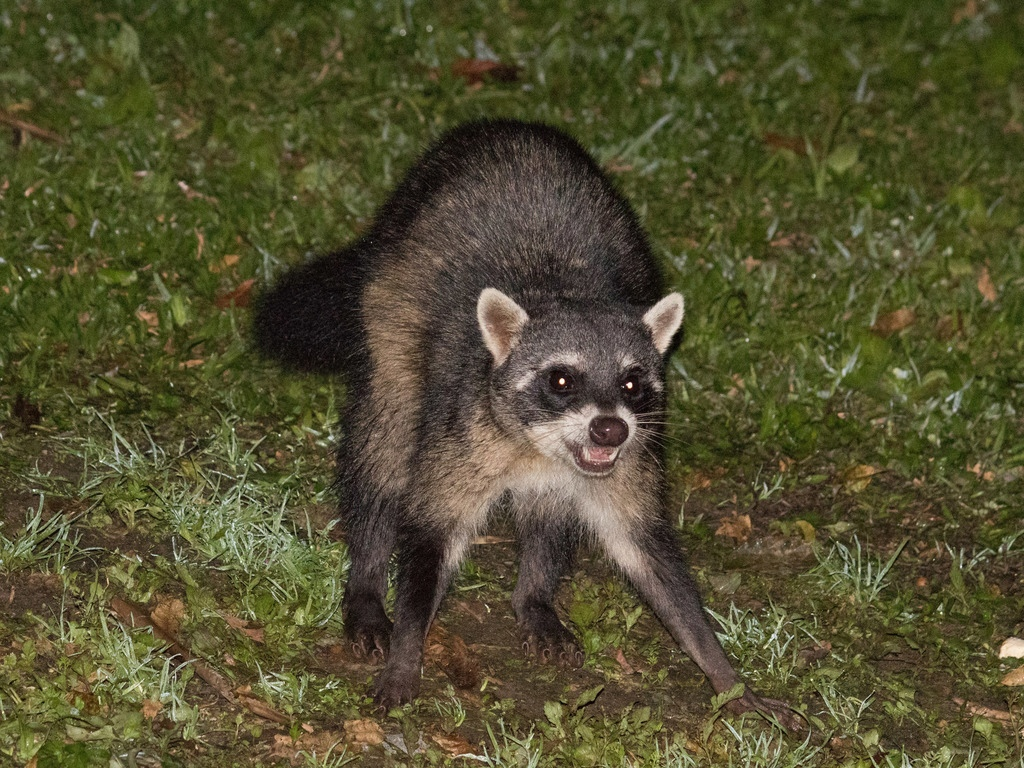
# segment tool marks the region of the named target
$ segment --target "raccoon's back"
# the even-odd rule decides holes
[[[447,133],[418,162],[378,215],[376,229],[381,242],[391,243],[370,273],[399,269],[426,294],[439,297],[449,309],[456,301],[472,309],[483,287],[495,287],[528,304],[532,296],[542,294],[582,300],[601,297],[646,306],[661,298],[662,282],[645,235],[632,210],[591,156],[569,135],[543,124],[503,120],[466,124]]]
[[[402,386],[408,386],[427,358],[440,351],[466,361],[483,353],[475,318],[476,301],[484,287],[495,287],[511,296],[531,314],[554,301],[613,302],[650,306],[662,295],[662,282],[645,236],[631,208],[588,153],[569,135],[542,124],[502,120],[470,123],[449,131],[427,150],[379,210],[369,231],[352,246],[292,270],[258,301],[253,323],[259,352],[297,370],[327,373],[350,372],[393,355],[404,371]]]

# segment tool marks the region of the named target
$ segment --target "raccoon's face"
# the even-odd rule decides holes
[[[625,455],[646,453],[657,456],[652,444],[660,433],[664,405],[663,356],[682,319],[682,298],[673,293],[642,315],[629,307],[576,308],[559,307],[531,319],[513,300],[494,290],[490,307],[485,302],[486,290],[478,307],[484,339],[494,358],[491,385],[492,409],[504,427],[522,435],[541,455],[568,465],[588,477],[608,476]]]

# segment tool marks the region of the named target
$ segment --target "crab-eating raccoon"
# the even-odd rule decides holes
[[[665,290],[648,242],[631,208],[591,157],[570,136],[545,125],[503,120],[469,123],[448,132],[421,157],[377,214],[371,228],[352,245],[289,271],[257,304],[254,331],[261,354],[299,370],[343,374],[347,400],[339,458],[341,509],[352,563],[343,604],[344,627],[358,652],[387,659],[373,691],[382,708],[414,699],[419,690],[424,639],[447,587],[472,540],[499,502],[511,509],[520,545],[519,576],[511,600],[528,652],[575,666],[583,660],[575,638],[555,614],[554,594],[581,542],[598,543],[720,693],[740,682],[711,628],[666,512],[662,450],[665,416],[665,363],[683,319],[683,297]],[[748,687],[731,707],[788,717],[786,704],[758,696]],[[397,550],[397,582],[393,624],[384,610],[390,561]]]

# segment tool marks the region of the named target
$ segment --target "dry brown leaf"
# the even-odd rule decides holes
[[[842,473],[842,480],[847,490],[852,493],[858,493],[866,489],[870,484],[873,476],[881,472],[880,468],[862,464],[851,467]]]
[[[967,471],[971,472],[982,481],[989,482],[995,478],[994,473],[990,470],[984,470],[980,462],[977,462],[974,466],[968,464],[966,467]]]
[[[1024,665],[1011,671],[1000,681],[1002,685],[1014,687],[1024,686]]]
[[[477,758],[482,757],[478,749],[463,738],[455,734],[431,734],[431,740],[435,742],[442,750],[452,757],[456,757],[467,756]]]
[[[998,297],[998,293],[995,286],[992,281],[987,265],[983,265],[977,283],[977,287],[986,302],[992,303],[996,301]]]
[[[155,335],[158,331],[159,325],[159,317],[158,313],[145,310],[140,308],[136,310],[135,316],[147,326],[147,332]]]
[[[159,625],[165,631],[172,635],[177,635],[180,629],[181,623],[185,613],[185,606],[182,600],[176,598],[158,597],[156,607],[152,610],[151,615],[153,622]]]
[[[244,308],[249,306],[253,287],[255,282],[255,279],[247,279],[241,283],[232,291],[226,293],[218,294],[215,300],[215,306],[220,309],[225,309],[233,305],[239,308]]]
[[[249,627],[249,622],[234,615],[226,612],[220,612],[219,614],[230,627],[243,633],[255,642],[263,644],[265,638],[264,628],[260,627]]]
[[[223,611],[218,612],[221,617],[228,625],[230,627],[234,629],[242,629],[248,627],[249,621],[236,616],[231,613]]]
[[[209,271],[216,274],[223,272],[236,265],[240,260],[240,256],[236,254],[226,254],[218,263],[211,263],[208,267]]]
[[[801,156],[806,155],[807,151],[807,142],[801,137],[786,135],[773,132],[764,132],[761,137],[762,141],[767,148],[778,150],[787,150]]]
[[[752,526],[750,516],[746,514],[742,515],[735,515],[731,517],[723,519],[715,532],[715,536],[722,536],[733,539],[738,543],[742,543],[748,540],[752,531]]]
[[[978,16],[979,9],[977,0],[967,0],[967,2],[953,11],[952,22],[955,25],[967,20],[972,20]]]
[[[384,732],[380,725],[373,720],[367,719],[349,720],[344,723],[344,735],[346,744],[352,747],[378,746],[383,742],[385,737]]]
[[[314,733],[306,724],[302,728],[305,732],[295,739],[286,734],[274,734],[272,746],[270,750],[271,756],[279,760],[287,760],[291,765],[298,766],[306,764],[308,755],[315,754],[320,758],[324,758],[332,754],[345,739],[339,731],[321,731]]]
[[[875,323],[871,326],[870,330],[881,337],[886,338],[907,328],[914,324],[917,318],[915,313],[912,309],[904,307],[882,315],[877,317]]]
[[[485,79],[489,79],[501,82],[514,82],[518,79],[520,70],[518,66],[491,60],[471,59],[457,59],[452,65],[451,70],[453,75],[462,79],[471,86],[478,86],[483,83]]]
[[[155,700],[147,699],[142,702],[141,712],[146,720],[153,720],[160,712],[164,707],[163,703]]]

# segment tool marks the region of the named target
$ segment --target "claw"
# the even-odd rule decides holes
[[[807,723],[805,718],[794,710],[789,704],[781,700],[766,698],[754,693],[748,688],[742,696],[729,702],[726,706],[732,713],[741,714],[747,712],[757,712],[769,720],[776,722],[787,731],[794,732],[806,731]]]

